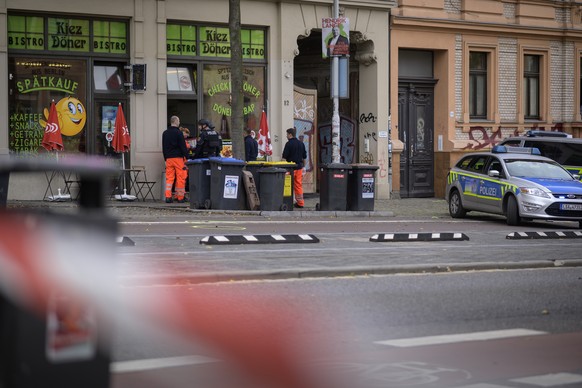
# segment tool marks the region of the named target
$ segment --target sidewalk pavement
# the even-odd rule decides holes
[[[105,201],[105,206],[111,215],[121,219],[128,216],[158,216],[165,212],[169,214],[178,215],[182,213],[185,215],[193,213],[200,216],[206,215],[231,214],[272,217],[327,217],[383,217],[434,218],[449,217],[447,202],[442,198],[375,199],[373,211],[324,211],[316,210],[316,206],[320,201],[319,194],[305,194],[305,207],[301,209],[296,208],[291,211],[265,211],[205,209],[191,209],[189,203],[172,203],[168,204],[162,201],[123,201],[111,200]],[[55,212],[78,208],[77,202],[73,201],[58,202],[42,201],[27,201],[9,200],[7,206],[12,209],[23,208],[49,209]]]

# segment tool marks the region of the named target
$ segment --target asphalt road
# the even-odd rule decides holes
[[[549,269],[502,271],[481,271],[435,274],[418,274],[317,279],[243,282],[182,286],[128,288],[125,292],[142,294],[153,304],[165,300],[164,295],[172,299],[183,297],[192,299],[191,309],[181,310],[179,316],[186,314],[197,322],[198,331],[178,330],[178,341],[140,330],[140,326],[125,327],[116,334],[113,388],[185,387],[189,386],[224,387],[261,387],[253,378],[246,386],[238,368],[242,365],[251,370],[253,377],[282,377],[285,373],[272,361],[280,352],[289,358],[282,357],[304,378],[316,376],[319,384],[302,386],[333,388],[410,387],[446,388],[471,387],[519,388],[540,386],[553,387],[572,387],[582,385],[582,268],[557,268]],[[240,345],[249,346],[241,361],[237,356]],[[165,317],[150,317],[148,321],[169,322]],[[173,309],[160,307],[160,312],[170,314]],[[284,374],[264,374],[265,370]]]
[[[408,219],[390,217],[368,218],[327,218],[307,219],[228,216],[185,217],[180,215],[161,219],[136,220],[126,219],[120,222],[120,233],[136,245],[119,247],[120,275],[124,284],[172,284],[178,282],[191,282],[245,279],[297,278],[315,276],[334,276],[352,274],[407,272],[433,272],[470,269],[532,267],[561,265],[574,266],[582,264],[582,238],[573,238],[515,239],[507,238],[513,233],[575,233],[579,233],[576,224],[567,222],[555,223],[531,223],[516,227],[508,227],[501,217],[482,216],[461,220],[431,217]],[[210,236],[257,236],[286,234],[315,236],[317,243],[258,244],[212,245],[200,244],[203,239]],[[455,233],[464,235],[466,240],[421,242],[415,240],[384,242],[370,241],[373,236],[385,234],[412,234]]]
[[[495,382],[497,387],[554,386],[582,383],[582,372],[579,367],[581,307],[580,233],[572,223],[535,223],[509,228],[502,218],[477,215],[460,221],[441,216],[349,217],[273,218],[234,214],[208,215],[162,209],[157,216],[145,208],[139,214],[120,217],[120,233],[135,244],[114,246],[115,252],[97,249],[107,242],[92,235],[79,224],[57,224],[45,236],[71,260],[61,274],[69,283],[94,296],[115,319],[114,387],[179,387],[183,384],[209,387],[244,386],[242,372],[248,369],[253,377],[287,380],[298,376],[338,377],[347,387],[385,386],[474,387],[473,382]],[[317,242],[307,243],[214,245],[200,244],[205,237],[267,234],[315,235]],[[447,232],[467,237],[456,241],[415,241],[413,236],[425,234],[441,236]],[[373,235],[408,235],[407,241],[373,242]],[[58,255],[42,256],[56,266],[65,264]],[[30,238],[40,236],[24,218],[20,229],[32,228]],[[116,279],[105,268],[112,263],[120,269]],[[327,382],[318,386],[343,388],[341,384]],[[290,384],[293,388],[311,386],[299,382]],[[391,341],[406,340],[405,349]],[[93,218],[79,217],[90,226]],[[513,238],[517,233],[533,239]],[[219,380],[235,376],[235,382]],[[118,280],[119,291],[110,281]],[[259,387],[253,380],[246,386]]]

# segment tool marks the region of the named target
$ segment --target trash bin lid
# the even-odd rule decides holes
[[[233,158],[219,157],[210,157],[209,160],[211,163],[215,163],[225,165],[245,165],[246,163],[245,161]]]
[[[329,164],[323,164],[322,163],[321,168],[326,169],[340,169],[347,170],[351,169],[351,166],[347,164],[339,163],[331,163]]]
[[[285,167],[295,167],[297,163],[284,161],[280,161],[278,162],[265,162],[264,165],[266,166]]]
[[[358,163],[356,164],[351,164],[351,166],[349,166],[353,169],[360,170],[375,170],[379,169],[379,166],[367,164],[365,163]]]
[[[286,169],[274,167],[263,167],[258,170],[259,173],[286,173],[287,171]]]
[[[186,165],[195,164],[200,164],[209,162],[209,159],[207,158],[200,158],[198,159],[191,159],[186,162]]]
[[[247,161],[246,164],[252,166],[261,166],[266,163],[262,161]]]

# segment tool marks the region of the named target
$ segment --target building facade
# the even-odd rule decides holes
[[[210,119],[226,140],[230,138],[230,40],[228,28],[228,1],[177,0],[77,1],[66,5],[56,0],[0,0],[0,71],[8,76],[0,80],[1,89],[7,97],[0,100],[0,159],[12,157],[61,158],[81,154],[106,156],[129,166],[145,166],[149,176],[159,182],[157,193],[160,198],[164,163],[161,151],[161,135],[172,115],[178,115],[183,125],[195,133],[197,121],[202,118]],[[322,18],[333,17],[333,0],[280,1],[276,0],[241,0],[241,36],[243,44],[244,112],[245,125],[258,133],[262,111],[267,114],[274,161],[280,160],[287,128],[295,126],[309,151],[305,184],[307,193],[318,191],[318,168],[329,156],[331,141],[330,60],[322,57]],[[389,18],[396,1],[378,0],[340,1],[340,15],[349,19],[350,47],[348,81],[349,96],[340,103],[342,159],[345,163],[369,162],[380,166],[375,184],[378,198],[390,197],[389,160]],[[46,176],[12,177],[8,194],[10,199],[42,199],[47,185]],[[52,100],[56,104],[64,145],[62,152],[46,151],[41,144]],[[116,154],[110,145],[119,104],[123,107],[131,137],[131,150],[124,154]]]
[[[523,134],[529,129],[560,130],[581,137],[582,6],[575,1],[523,0],[401,0],[391,14],[390,110],[392,114],[393,186],[392,195],[403,197],[443,197],[447,172],[463,153],[490,148],[507,136]]]

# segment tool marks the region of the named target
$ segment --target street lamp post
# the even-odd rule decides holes
[[[332,78],[332,94],[333,102],[332,125],[332,163],[340,163],[340,129],[339,106],[339,56],[332,56],[331,66]],[[336,21],[339,17],[339,0],[334,0],[333,11]]]

